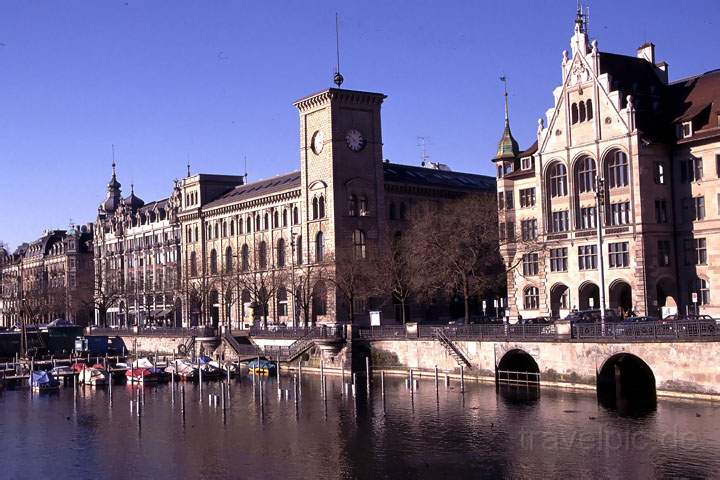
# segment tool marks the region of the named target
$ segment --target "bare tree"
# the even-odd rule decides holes
[[[369,261],[364,251],[360,253],[353,250],[342,249],[326,255],[326,265],[334,265],[334,268],[326,270],[326,278],[333,286],[336,292],[347,308],[349,323],[353,323],[355,318],[355,308],[356,300],[367,297],[372,291],[370,285],[374,271],[374,264]]]
[[[448,294],[459,294],[463,297],[464,319],[467,324],[470,318],[470,302],[473,297],[503,288],[507,273],[517,267],[517,263],[505,265],[500,254],[502,243],[498,234],[498,219],[496,203],[493,195],[468,195],[444,204],[430,207],[411,218],[407,244],[411,249],[410,260],[414,263],[413,269],[424,274],[415,276],[420,282],[420,290],[429,296],[443,291]],[[543,247],[535,242],[520,247],[527,250],[536,250]]]
[[[237,279],[239,288],[248,291],[252,301],[256,308],[260,307],[260,312],[263,322],[263,328],[267,330],[269,311],[269,304],[272,298],[274,298],[279,288],[286,284],[287,272],[283,269],[269,269],[255,270],[238,275]]]

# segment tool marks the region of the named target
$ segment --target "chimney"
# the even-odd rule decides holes
[[[668,67],[669,67],[667,62],[663,61],[663,62],[658,63],[655,70],[658,76],[664,84],[668,84],[669,78]]]
[[[655,46],[652,42],[647,42],[640,46],[637,50],[637,57],[645,60],[649,62],[654,65],[655,63]]]

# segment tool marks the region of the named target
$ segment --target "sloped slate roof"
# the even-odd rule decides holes
[[[431,187],[467,190],[495,191],[496,187],[496,182],[494,177],[474,174],[430,169],[422,167],[389,163],[383,163],[385,182],[409,184]]]
[[[696,119],[695,131],[719,126],[717,116],[720,112],[720,68],[694,77],[674,82],[669,86],[674,104],[674,123]]]
[[[208,203],[204,208],[212,208],[268,195],[295,188],[299,188],[301,184],[300,179],[300,171],[295,171],[290,173],[282,175],[265,180],[258,181],[243,185],[239,185],[232,190],[212,202]]]

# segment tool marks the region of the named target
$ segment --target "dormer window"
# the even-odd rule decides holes
[[[687,121],[677,126],[677,138],[680,139],[691,137],[693,133],[692,128],[692,121]]]
[[[532,157],[525,157],[521,159],[521,170],[528,170],[532,169]]]

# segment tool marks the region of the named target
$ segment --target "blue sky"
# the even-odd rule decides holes
[[[334,14],[341,14],[342,70],[346,88],[384,92],[388,97],[383,110],[384,156],[397,163],[419,163],[418,135],[427,137],[430,159],[447,163],[455,170],[492,174],[491,162],[502,128],[502,86],[497,78],[503,73],[509,78],[512,128],[522,147],[534,138],[537,120],[552,104],[552,91],[560,82],[561,51],[570,47],[575,1],[525,1],[503,2],[465,1],[169,1],[6,1],[0,2],[0,238],[12,246],[37,238],[45,228],[63,228],[73,222],[93,221],[110,175],[111,145],[116,144],[119,177],[126,195],[132,182],[138,195],[147,201],[169,195],[173,179],[182,176],[189,158],[193,172],[243,174],[243,157],[247,157],[250,181],[297,169],[299,164],[298,119],[293,100],[330,86],[335,62]],[[657,45],[657,59],[669,61],[671,78],[676,79],[720,67],[719,1],[649,1],[592,2],[590,34],[599,41],[600,50],[634,55],[635,48],[648,39]]]

